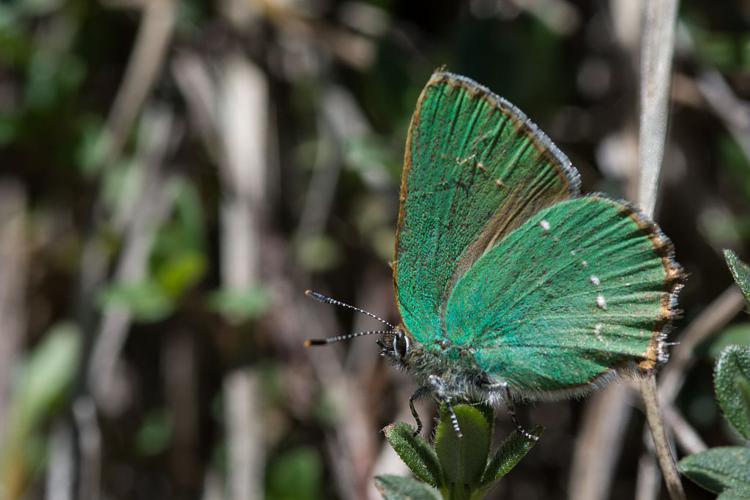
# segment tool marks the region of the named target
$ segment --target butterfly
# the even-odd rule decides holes
[[[664,340],[677,313],[677,297],[686,276],[674,257],[673,245],[654,222],[628,202],[614,200],[602,194],[580,195],[580,176],[569,160],[518,108],[471,79],[440,70],[432,75],[418,99],[407,137],[401,186],[393,278],[396,300],[402,321],[396,326],[380,318],[389,329],[308,341],[311,346],[379,332],[381,354],[413,375],[418,387],[408,402],[420,433],[422,424],[413,402],[429,395],[447,406],[456,434],[462,435],[452,405],[460,401],[507,405],[516,427],[526,435],[515,416],[512,402],[557,399],[583,395],[621,374],[648,373],[667,360]],[[311,297],[374,315],[310,291]]]

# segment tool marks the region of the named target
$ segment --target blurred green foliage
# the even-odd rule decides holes
[[[99,410],[96,417],[102,431],[102,489],[108,498],[196,498],[203,495],[203,477],[226,470],[222,376],[239,366],[273,372],[257,423],[267,430],[266,493],[269,499],[345,497],[335,464],[340,429],[349,425],[336,384],[317,386],[331,359],[312,367],[299,346],[313,318],[300,313],[294,294],[316,285],[347,301],[388,283],[394,244],[403,143],[416,98],[429,73],[439,66],[473,77],[514,102],[546,130],[582,171],[585,191],[627,192],[620,169],[607,167],[606,145],[632,122],[637,108],[631,57],[618,41],[611,3],[564,2],[575,14],[564,26],[519,2],[501,0],[439,1],[429,5],[383,0],[263,2],[180,1],[165,59],[114,159],[106,160],[114,144],[108,132],[114,100],[122,88],[144,13],[138,2],[37,0],[0,2],[0,186],[9,180],[22,186],[26,200],[27,261],[23,335],[14,365],[2,451],[2,473],[8,499],[43,491],[52,426],[71,424],[74,400],[86,396],[90,352],[104,315],[125,310],[132,318],[120,357],[121,413]],[[677,56],[671,140],[659,219],[692,276],[680,302],[688,322],[727,285],[728,278],[719,249],[730,245],[745,259],[750,231],[750,161],[723,121],[697,94],[694,77],[704,70],[719,70],[741,104],[750,99],[750,11],[745,3],[686,1],[679,16],[692,43]],[[268,177],[265,181],[259,281],[246,289],[227,289],[222,281],[221,205],[231,191],[220,177],[222,133],[209,141],[178,71],[181,56],[194,55],[207,74],[190,73],[210,120],[220,116],[217,104],[229,53],[253,62],[270,83]],[[530,490],[545,498],[562,497],[580,411],[572,405],[530,410],[557,423],[538,451],[544,460],[528,460],[504,480],[508,498],[524,497]],[[726,442],[707,376],[711,362],[728,345],[750,345],[747,319],[743,317],[706,345],[678,406],[713,446]],[[367,360],[377,352],[352,346],[340,357],[352,384],[364,391],[371,436],[396,417],[400,382],[393,383],[384,366]],[[118,276],[136,212],[147,202],[156,184],[170,208],[163,218],[145,218],[145,264],[137,280]],[[148,150],[155,108],[171,116],[174,134],[166,140],[157,178],[152,177],[155,159]],[[613,498],[626,498],[633,487],[634,449],[626,449]],[[382,476],[382,489],[436,494],[410,479]],[[327,324],[348,332],[354,322],[348,313],[342,311]],[[230,3],[255,9],[239,22],[228,14]],[[186,446],[177,431],[190,414],[193,435]],[[379,313],[397,321],[390,296]],[[347,105],[331,105],[331,89],[346,96]],[[190,412],[174,407],[177,392],[192,407]],[[610,166],[625,168],[628,156],[617,156]]]
[[[80,355],[81,343],[80,333],[74,324],[58,324],[48,332],[43,342],[29,353],[14,378],[7,411],[7,419],[4,423],[2,440],[3,446],[0,455],[0,482],[3,494],[8,498],[15,498],[21,495],[34,475],[39,472],[45,456],[46,436],[41,432],[48,420],[55,412],[60,410],[71,387]]]
[[[301,447],[286,452],[280,455],[269,464],[267,492],[269,500],[316,500],[324,497],[321,494],[323,468],[318,453],[311,448]]]

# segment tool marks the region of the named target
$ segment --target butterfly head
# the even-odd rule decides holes
[[[318,301],[350,309],[366,315],[383,323],[388,328],[383,330],[373,330],[357,332],[321,339],[309,339],[304,342],[306,346],[324,345],[368,335],[380,334],[381,338],[377,342],[381,349],[380,355],[387,358],[395,364],[404,368],[408,367],[408,361],[414,351],[413,347],[415,342],[403,325],[395,325],[372,313],[316,292],[308,290],[305,294]]]
[[[409,359],[413,352],[413,341],[403,327],[397,325],[393,330],[384,332],[382,337],[377,342],[381,349],[380,355],[389,359],[396,365],[406,367]]]

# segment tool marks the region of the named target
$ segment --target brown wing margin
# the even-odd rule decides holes
[[[681,315],[681,311],[677,306],[678,296],[686,281],[687,276],[682,266],[676,261],[674,245],[657,224],[636,206],[628,201],[618,200],[622,208],[620,212],[631,218],[635,223],[637,227],[652,243],[655,253],[661,258],[665,273],[664,286],[662,293],[660,315],[652,330],[652,335],[645,359],[638,364],[638,368],[645,372],[651,371],[658,365],[667,361],[668,357],[665,347],[665,341],[671,330],[673,321]],[[595,193],[590,196],[610,199],[607,195],[599,193]]]

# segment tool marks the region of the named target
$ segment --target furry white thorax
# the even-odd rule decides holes
[[[411,373],[420,388],[426,388],[435,399],[441,401],[479,403],[488,403],[494,407],[503,404],[506,392],[506,384],[491,377],[476,365],[473,354],[466,348],[451,345],[446,342],[438,342],[430,348],[418,342],[407,332],[399,326],[395,331],[386,335],[378,343],[382,348],[381,355],[388,358],[394,365]]]

